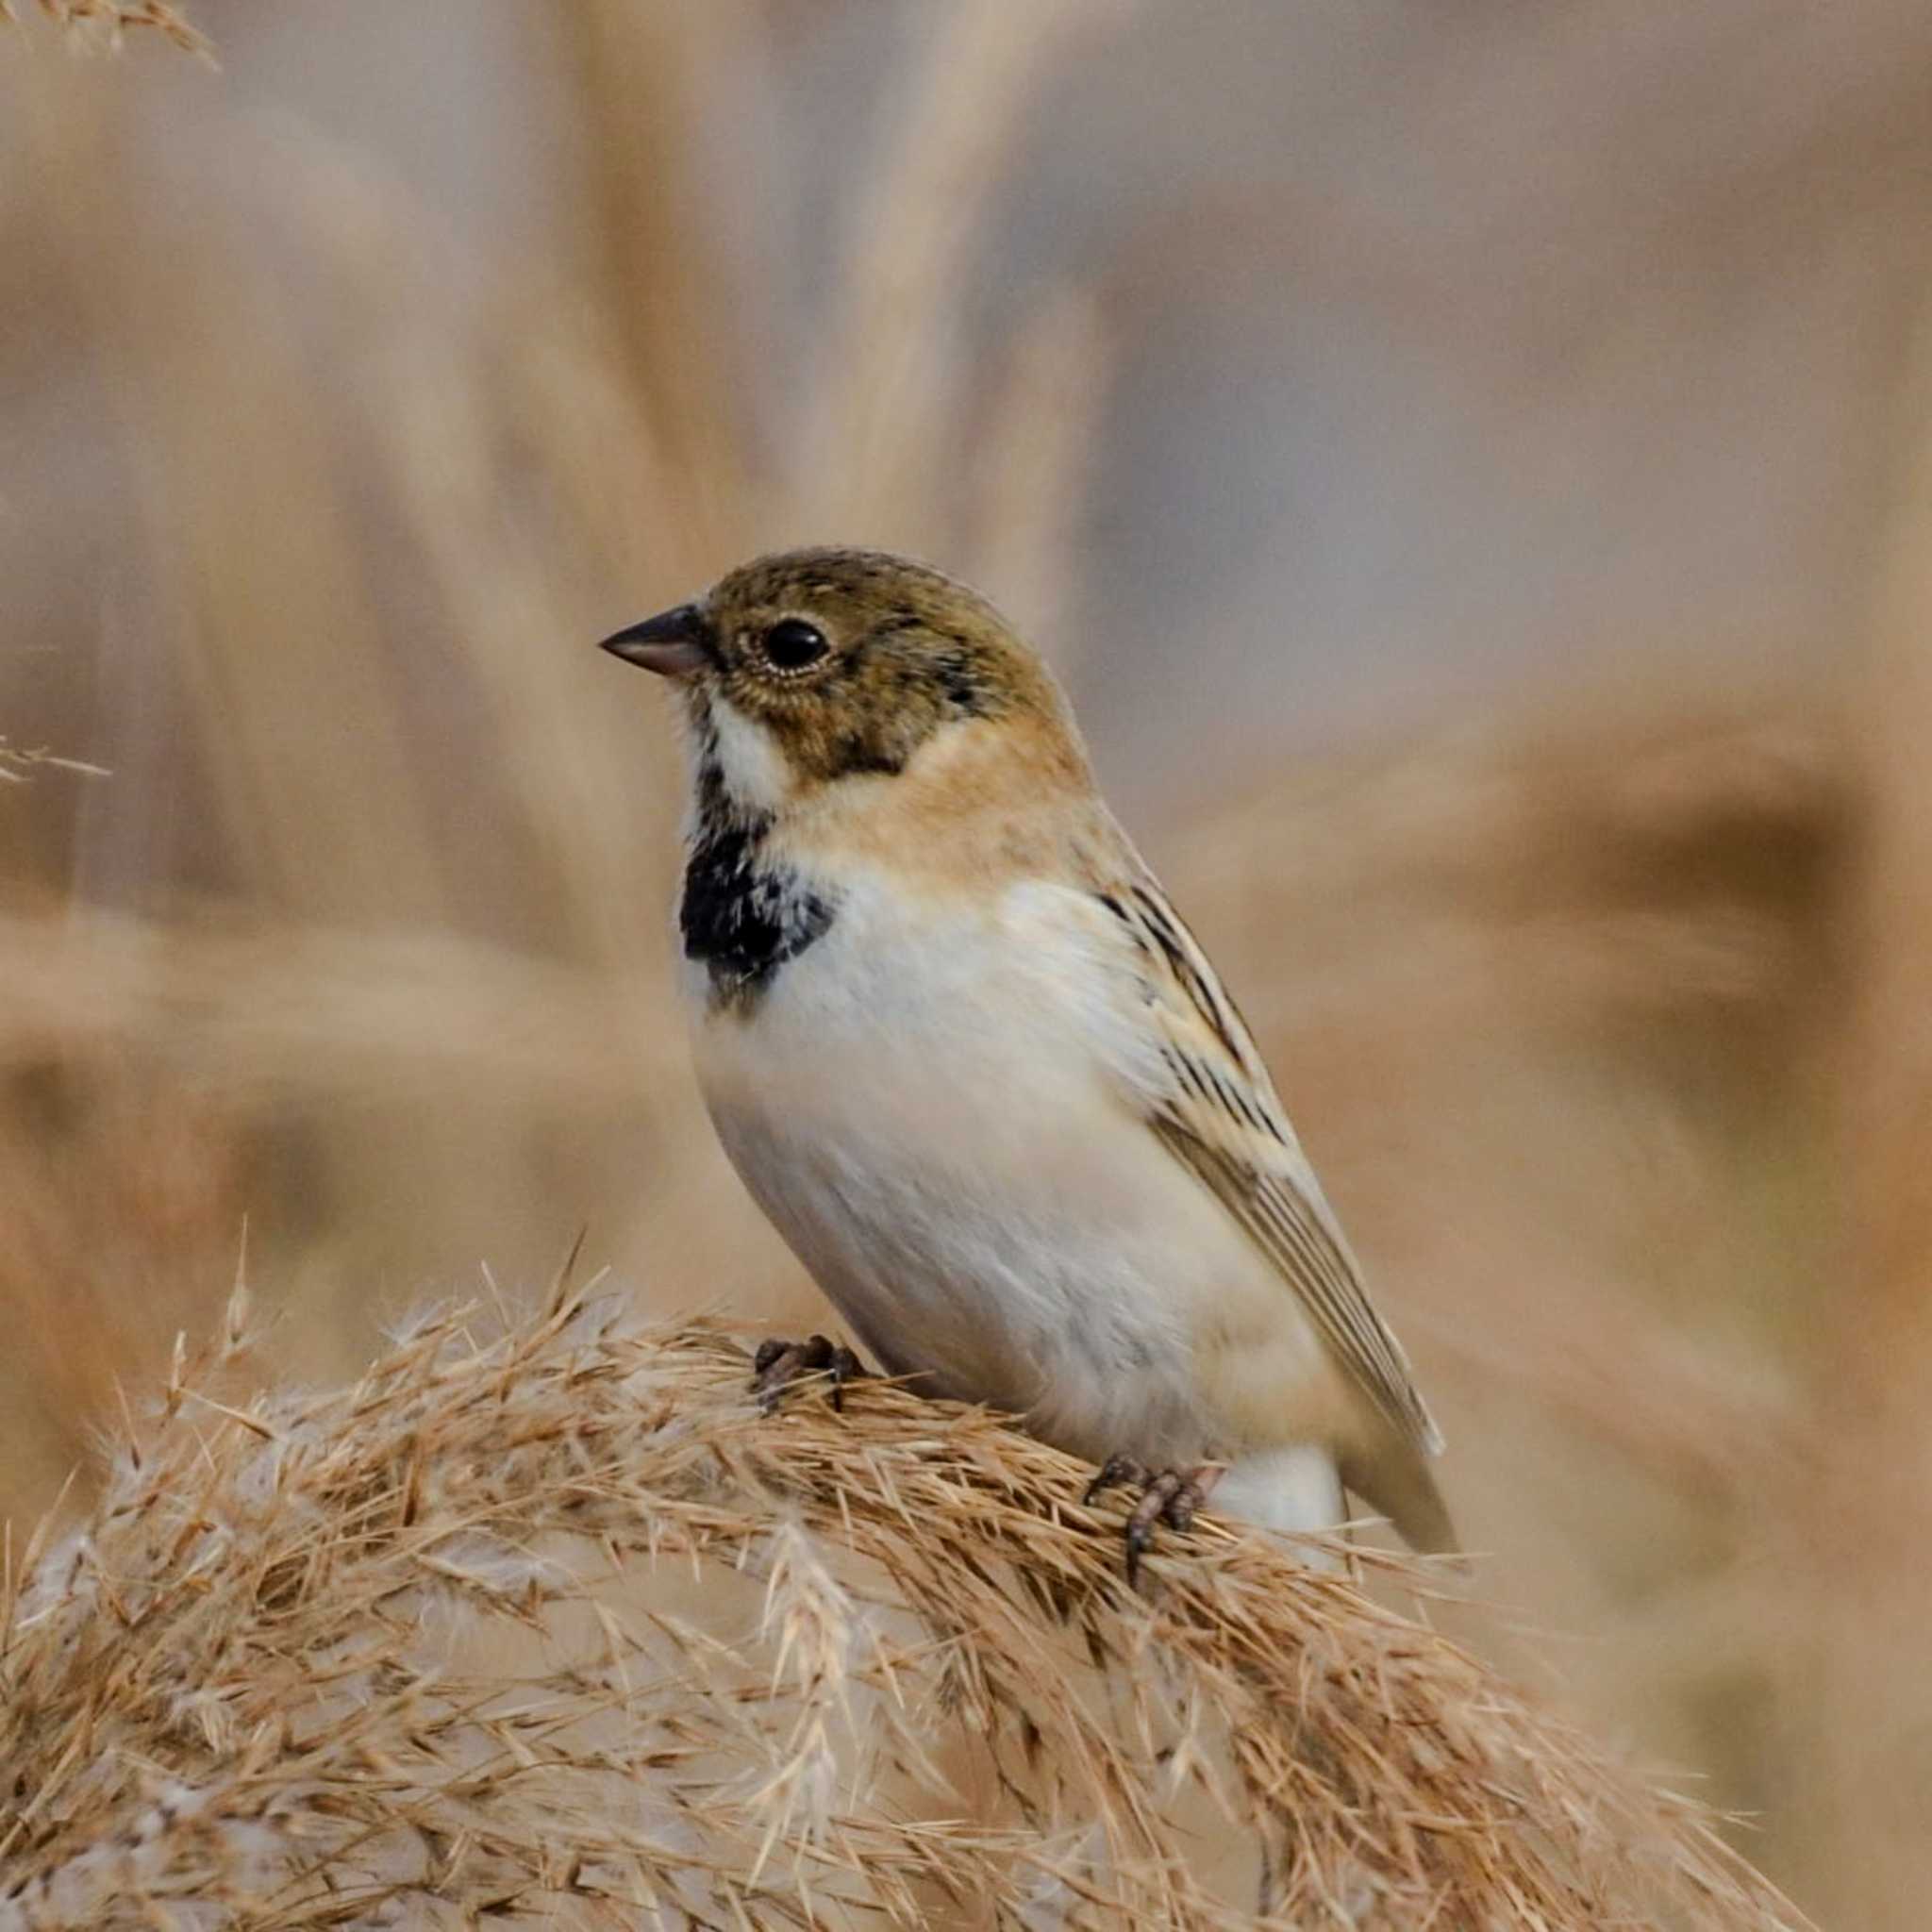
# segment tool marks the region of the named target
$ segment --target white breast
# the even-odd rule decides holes
[[[1124,1448],[1156,1463],[1197,1457],[1223,1448],[1191,1371],[1204,1311],[1219,1298],[1287,1297],[1231,1218],[1142,1124],[1129,1099],[1136,1056],[1152,1052],[1099,955],[1085,950],[1063,891],[1023,885],[983,911],[962,901],[913,902],[879,877],[841,877],[837,923],[822,941],[784,968],[750,1013],[707,1013],[696,1029],[699,1074],[721,1138],[748,1188],[866,1345],[891,1373],[924,1372],[936,1391],[1021,1412],[1041,1436],[1092,1458]]]

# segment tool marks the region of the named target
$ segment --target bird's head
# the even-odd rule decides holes
[[[991,606],[970,589],[927,565],[880,552],[821,547],[759,558],[729,573],[701,597],[606,638],[605,650],[680,684],[696,739],[700,784],[718,784],[740,809],[775,813],[844,788],[898,776],[973,739],[1050,771],[1084,774],[1084,763],[1061,693],[1047,668]]]

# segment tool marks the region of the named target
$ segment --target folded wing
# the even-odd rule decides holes
[[[1095,895],[1132,955],[1133,984],[1158,1040],[1159,1068],[1151,1089],[1142,1074],[1138,1096],[1152,1130],[1219,1198],[1300,1298],[1338,1359],[1406,1442],[1429,1455],[1442,1444],[1398,1341],[1369,1301],[1355,1257],[1285,1115],[1251,1035],[1212,966],[1151,874],[1142,870],[1102,884]]]

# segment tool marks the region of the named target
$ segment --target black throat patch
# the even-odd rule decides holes
[[[708,968],[713,1005],[746,1010],[757,1005],[782,968],[821,940],[835,923],[836,908],[808,886],[791,868],[768,860],[763,850],[773,824],[769,816],[702,810],[707,801],[701,785],[701,816],[691,841],[679,911],[684,955]]]

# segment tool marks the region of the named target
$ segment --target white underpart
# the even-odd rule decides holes
[[[1329,1530],[1346,1520],[1346,1505],[1339,1474],[1331,1457],[1320,1446],[1307,1443],[1245,1457],[1232,1465],[1217,1482],[1208,1506],[1216,1512],[1277,1530],[1296,1532]],[[1321,1553],[1303,1548],[1299,1553],[1312,1560],[1329,1560]]]
[[[765,728],[719,694],[711,698],[711,716],[716,736],[719,768],[726,789],[735,802],[750,810],[775,812],[789,795],[790,776],[782,752]]]
[[[1342,1520],[1340,1488],[1324,1453],[1232,1441],[1203,1394],[1195,1357],[1200,1337],[1228,1308],[1267,1307],[1257,1365],[1292,1415],[1297,1389],[1329,1373],[1323,1346],[1267,1261],[1219,1203],[1144,1124],[1131,1089],[1158,1086],[1158,1048],[1086,919],[1090,902],[1068,888],[1028,884],[984,908],[922,899],[887,874],[844,867],[812,880],[837,900],[837,919],[824,940],[786,966],[749,1012],[708,1012],[697,1029],[699,1073],[722,1140],[747,1186],[873,1355],[891,1373],[925,1373],[939,1391],[1021,1413],[1038,1435],[1092,1461],[1123,1450],[1158,1468],[1241,1452],[1213,1507],[1288,1528],[1325,1527]],[[706,980],[693,968],[687,988],[703,1012]]]

